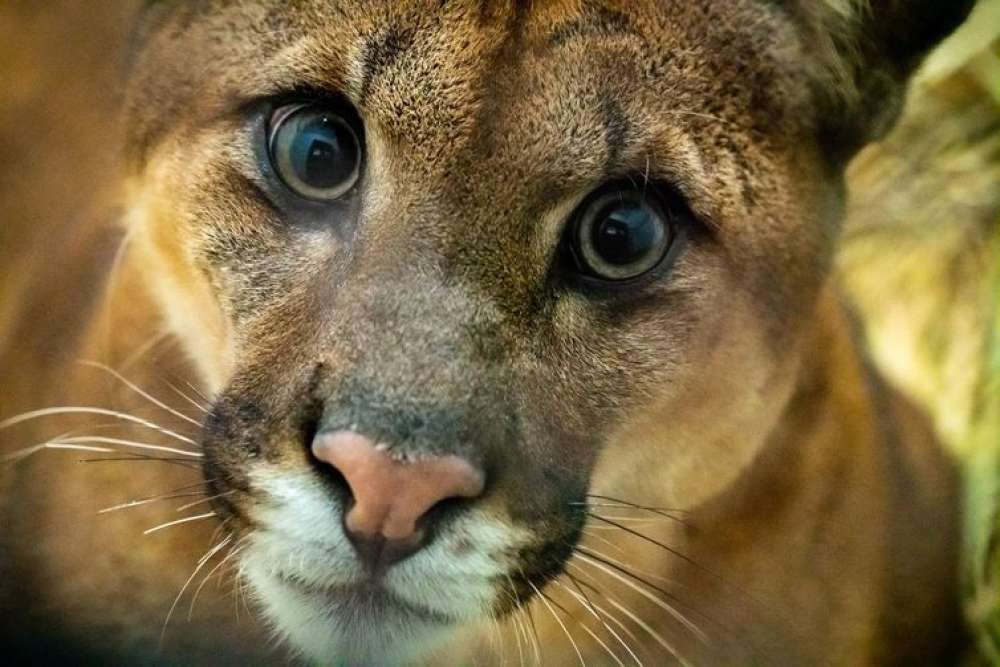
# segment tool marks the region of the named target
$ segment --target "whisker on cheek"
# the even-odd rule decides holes
[[[738,584],[696,561],[687,555],[672,547],[639,531],[614,520],[591,513],[587,513],[590,517],[605,524],[610,528],[616,528],[651,545],[661,548],[673,556],[683,561],[709,577],[722,588],[726,589],[730,592],[735,593],[749,602],[755,607],[762,609],[769,609],[770,605],[754,596]],[[592,529],[598,526],[591,526]]]
[[[586,538],[601,542],[603,544],[611,548],[621,555],[626,555],[627,553],[623,547],[592,530],[582,529],[580,534]]]
[[[657,606],[664,610],[685,627],[703,643],[707,645],[709,641],[703,630],[677,609],[636,582],[640,582],[645,586],[676,602],[680,602],[668,592],[658,587],[622,568],[602,561],[597,557],[586,552],[584,547],[576,552],[576,558],[586,563],[612,577],[641,595]],[[569,562],[567,566],[573,566],[573,562]]]
[[[48,450],[63,450],[78,451],[94,453],[115,453],[114,449],[92,446],[65,444],[54,442],[49,442],[32,446],[18,451],[0,458],[0,462],[7,463],[12,463],[29,457],[41,451]]]
[[[491,609],[486,610],[486,623],[489,629],[489,645],[488,649],[492,655],[496,655],[498,664],[505,664],[503,660],[503,643],[498,621],[495,612]]]
[[[203,454],[199,452],[194,452],[187,450],[162,446],[130,440],[104,437],[85,436],[81,437],[66,438],[57,440],[61,444],[102,444],[111,445],[144,451],[148,451],[185,456],[195,459],[203,458]]]
[[[123,412],[102,408],[86,406],[58,406],[23,413],[0,422],[0,430],[4,430],[20,424],[51,416],[79,415],[102,416],[112,417],[121,421],[141,426],[198,448],[198,443],[192,439],[169,429],[160,426],[152,421]]]
[[[162,650],[164,646],[167,630],[171,619],[184,593],[200,571],[205,565],[209,561],[232,541],[233,537],[230,535],[222,542],[215,546],[210,548],[202,558],[198,562],[194,570],[185,582],[175,599],[168,612],[161,631],[160,640],[160,649]]]
[[[206,520],[218,516],[215,512],[210,512],[203,514],[179,519],[164,523],[144,531],[142,535],[149,535],[176,526],[192,522]]]
[[[544,594],[535,584],[529,581],[528,583],[550,613],[553,618],[562,630],[569,641],[580,662],[581,667],[586,667],[586,663],[581,652],[580,648],[565,624],[556,612],[554,608],[554,604],[549,597]]]
[[[567,576],[576,588],[576,592],[558,580],[553,581],[586,608],[594,618],[598,620],[609,634],[613,636],[618,642],[629,654],[638,665],[642,666],[642,663],[629,646],[621,637],[619,634],[612,629],[597,611],[593,604],[583,591],[576,579],[567,573]],[[595,636],[595,637],[620,667],[625,667],[623,663],[614,652]],[[590,630],[584,626],[586,630]]]
[[[136,394],[141,397],[172,415],[198,428],[201,428],[201,423],[194,419],[171,407],[159,399],[153,396],[126,378],[117,371],[106,365],[98,362],[88,361],[81,361],[83,365],[103,371],[119,381]]]
[[[616,521],[588,512],[588,516],[605,524],[611,527],[619,529],[646,542],[662,549],[702,571],[719,578],[706,568],[678,550],[660,541],[646,535],[638,531],[623,525]]]
[[[84,464],[105,463],[119,463],[123,462],[144,463],[162,463],[182,467],[194,471],[199,471],[200,467],[186,459],[134,455],[125,457],[105,457],[86,459],[79,459],[78,463]]]
[[[542,664],[540,642],[533,611],[533,606],[529,603],[524,609],[525,612],[528,618],[529,625],[532,635],[532,642],[536,665],[541,666]]]
[[[683,665],[691,665],[690,661],[686,658],[664,637],[634,612],[627,608],[615,597],[601,593],[594,586],[587,586],[600,595],[606,602],[624,615],[649,636],[675,659]],[[599,609],[606,617],[617,625],[638,643],[639,639],[632,633],[622,621],[609,612],[595,604],[595,608]]]
[[[596,499],[601,502],[595,503],[590,501],[569,503],[574,506],[617,508],[648,512],[661,516],[666,519],[682,522],[684,521],[676,515],[685,515],[690,514],[689,510],[677,508],[667,508],[653,507],[610,496],[599,494],[587,494],[588,498]]]
[[[603,607],[598,603],[591,600],[590,602],[595,610],[619,629],[623,635],[636,644],[641,646],[642,642],[638,636],[620,619]],[[599,590],[594,583],[584,580],[588,578],[586,574],[581,574],[581,577],[574,577],[567,574],[581,592],[583,588],[590,590],[592,594],[597,596],[606,601],[613,597]],[[633,655],[638,663],[638,658]]]
[[[519,662],[522,666],[525,665],[525,657],[522,639],[527,640],[524,627],[519,614],[517,613],[511,615],[511,621],[514,625],[515,630],[514,635],[518,653]]]
[[[206,402],[199,402],[168,380],[164,380],[165,384],[175,393],[184,400],[201,413],[207,415],[210,411],[210,403],[205,399]]]
[[[187,510],[199,505],[207,503],[236,493],[235,489],[226,492],[220,493],[203,499],[188,503],[177,508],[176,511],[179,512]]]
[[[241,555],[249,535],[239,539],[231,546],[228,554],[223,558],[208,572],[194,592],[189,608],[187,618],[189,623],[192,620],[196,604],[202,591],[206,585],[216,573],[221,572],[223,567],[231,563]]]
[[[655,574],[628,564],[621,560],[608,555],[592,547],[581,545],[581,548],[585,548],[589,554],[600,559],[604,562],[617,567],[624,571],[647,578],[652,581],[657,581],[668,586],[676,583],[668,578],[660,574]]]
[[[169,500],[186,498],[203,496],[204,492],[189,492],[187,493],[182,493],[158,496],[129,501],[113,506],[102,509],[97,512],[98,515],[106,514]]]

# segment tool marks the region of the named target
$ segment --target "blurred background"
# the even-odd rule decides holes
[[[850,201],[837,277],[857,306],[877,363],[899,385],[933,414],[940,434],[967,473],[967,519],[963,583],[967,617],[977,637],[982,660],[1000,664],[1000,528],[997,499],[1000,488],[1000,0],[982,0],[971,20],[931,57],[915,80],[902,122],[887,139],[865,150],[852,165],[849,178]],[[0,245],[8,261],[0,263],[0,349],[17,348],[17,341],[6,341],[13,304],[26,299],[44,313],[48,301],[72,299],[79,282],[69,279],[41,294],[30,287],[31,268],[46,263],[51,242],[72,243],[81,218],[102,225],[114,220],[119,185],[119,108],[135,0],[3,0],[0,4]],[[6,377],[0,366],[0,379],[9,389],[23,379]]]
[[[858,307],[875,360],[888,377],[930,411],[941,438],[964,468],[966,484],[964,564],[961,577],[966,614],[977,640],[980,653],[973,661],[1000,665],[1000,399],[1000,0],[982,0],[966,25],[930,57],[913,83],[903,119],[889,137],[858,155],[849,172],[849,209],[840,254],[840,280]]]

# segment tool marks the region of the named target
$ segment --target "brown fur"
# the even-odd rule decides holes
[[[128,89],[123,251],[114,263],[114,243],[81,222],[80,243],[52,262],[83,286],[106,281],[102,300],[84,292],[64,308],[42,291],[24,292],[57,304],[46,319],[26,306],[4,326],[3,369],[17,383],[3,390],[3,415],[46,405],[113,405],[190,434],[192,427],[144,403],[107,374],[70,360],[102,359],[150,392],[195,382],[214,401],[197,438],[206,456],[200,470],[151,462],[73,464],[75,454],[44,453],[17,463],[4,490],[3,574],[8,635],[28,652],[59,638],[66,651],[128,660],[155,654],[164,615],[218,527],[206,521],[143,537],[142,529],[178,516],[158,503],[94,519],[96,509],[196,483],[203,474],[233,545],[268,528],[260,476],[321,479],[308,455],[308,437],[318,429],[357,426],[404,454],[459,453],[489,470],[489,491],[474,508],[526,536],[491,556],[507,570],[495,583],[494,612],[529,609],[548,665],[579,660],[560,627],[567,624],[588,665],[630,657],[574,593],[610,607],[612,595],[693,664],[870,664],[934,662],[954,637],[956,483],[924,420],[867,368],[829,277],[841,210],[841,174],[846,156],[885,128],[895,103],[871,121],[885,94],[896,100],[919,56],[963,16],[958,4],[906,3],[834,16],[828,4],[807,2],[645,3],[283,3],[260,2],[153,3],[144,19]],[[700,222],[685,229],[670,269],[623,292],[590,292],[568,277],[555,251],[567,215],[589,190],[613,178],[649,179],[677,190]],[[265,99],[304,90],[341,95],[354,103],[365,123],[367,159],[359,196],[348,205],[321,210],[293,205],[259,172],[257,144]],[[227,595],[208,585],[186,627],[187,597],[165,636],[166,657],[179,662],[266,659],[267,631],[254,619],[235,622]],[[99,431],[101,419],[17,424],[0,435],[14,449],[78,428],[152,443],[149,429]],[[646,510],[609,524],[580,514],[587,493],[622,498],[649,508],[683,508],[682,522]],[[572,553],[578,539],[585,547],[625,561],[649,593],[676,607],[677,617]],[[499,659],[487,631],[469,622],[433,663]],[[673,659],[648,630],[630,622],[630,648],[648,665]],[[573,587],[582,566],[593,588]],[[331,507],[345,501],[329,483]],[[817,34],[829,48],[810,49]]]

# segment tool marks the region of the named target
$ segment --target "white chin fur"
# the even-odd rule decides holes
[[[377,619],[366,619],[319,597],[290,587],[265,569],[258,566],[252,557],[245,561],[245,573],[265,614],[273,625],[278,635],[297,653],[312,664],[321,665],[383,666],[390,667],[412,664],[436,648],[454,632],[455,628],[400,613]]]
[[[468,623],[484,618],[496,598],[496,583],[507,573],[506,554],[527,537],[507,524],[473,511],[456,519],[426,548],[391,569],[383,581],[384,588],[402,602],[448,619],[448,623],[393,608],[376,611],[307,589],[344,587],[360,582],[364,574],[341,527],[340,510],[320,482],[308,473],[293,475],[282,473],[254,475],[253,485],[267,493],[269,501],[256,508],[253,514],[263,529],[253,532],[243,553],[242,568],[260,605],[280,636],[307,660],[316,664],[403,665],[419,660]]]

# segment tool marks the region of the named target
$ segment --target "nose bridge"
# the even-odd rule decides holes
[[[483,341],[493,336],[492,309],[465,286],[455,281],[446,282],[439,274],[412,265],[398,268],[391,273],[370,274],[347,288],[351,299],[337,312],[337,323],[327,339],[339,362],[331,364],[323,398],[325,405],[322,427],[358,430],[392,447],[419,453],[458,453],[474,455],[466,448],[484,428],[483,415],[496,411],[498,403],[491,398],[495,390],[496,361],[482,354]]]
[[[340,320],[336,337],[341,341],[349,338],[366,343],[357,360],[358,369],[368,369],[377,375],[392,373],[398,375],[405,374],[415,381],[443,380],[463,363],[467,363],[471,350],[471,333],[484,327],[483,315],[488,306],[475,296],[471,287],[456,279],[446,279],[440,272],[412,265],[373,275],[354,288],[349,316]]]

